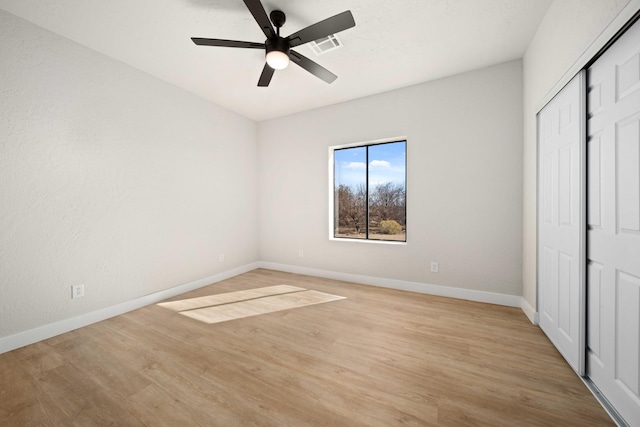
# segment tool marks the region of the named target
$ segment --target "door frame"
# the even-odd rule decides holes
[[[629,0],[628,4],[624,6],[618,14],[600,34],[594,40],[558,80],[542,99],[540,100],[535,109],[536,116],[565,85],[576,75],[583,69],[588,69],[590,65],[601,56],[603,52],[625,32],[636,20],[640,19],[640,0]]]

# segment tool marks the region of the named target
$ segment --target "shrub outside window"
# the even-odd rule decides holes
[[[333,209],[332,228],[332,237],[338,239],[351,239],[385,241],[406,242],[406,139],[350,146],[332,147],[333,171],[332,200]]]

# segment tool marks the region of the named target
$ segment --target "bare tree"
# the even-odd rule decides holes
[[[387,183],[376,185],[369,194],[369,211],[370,223],[378,224],[381,220],[394,220],[404,226],[406,222],[405,195],[405,191],[404,186],[398,183],[388,182]]]
[[[354,188],[341,184],[335,191],[336,212],[338,216],[337,224],[341,227],[352,229],[359,233],[361,228],[365,226],[366,206],[366,189],[362,183]]]

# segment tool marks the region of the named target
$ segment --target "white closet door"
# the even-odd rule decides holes
[[[578,375],[584,375],[585,345],[585,315],[585,282],[584,265],[585,259],[584,236],[585,232],[584,205],[585,157],[584,148],[585,111],[584,104],[584,71],[563,88],[538,114],[539,187],[538,238],[538,288],[539,322],[542,329]]]
[[[588,246],[587,295],[588,340],[587,372],[592,381],[626,421],[632,426],[640,426],[640,23],[636,23],[597,60],[588,72]]]

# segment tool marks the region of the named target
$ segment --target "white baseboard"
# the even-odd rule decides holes
[[[338,280],[389,288],[408,291],[455,298],[513,307],[521,307],[522,296],[503,294],[437,285],[360,275],[330,271],[290,265],[262,261],[257,263],[261,268]]]
[[[252,263],[185,284],[174,287],[112,306],[71,318],[66,319],[12,335],[0,338],[0,354],[82,327],[159,302],[165,299],[185,293],[238,275],[255,269],[259,267],[258,263]]]
[[[523,296],[521,299],[521,304],[520,306],[523,311],[534,325],[538,325],[539,321],[538,313],[536,311]]]

